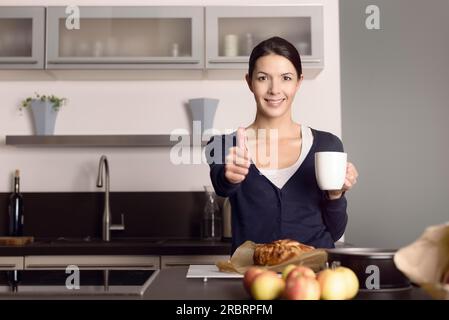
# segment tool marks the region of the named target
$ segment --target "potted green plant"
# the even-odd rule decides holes
[[[31,107],[36,133],[38,135],[50,135],[54,134],[55,123],[57,114],[61,106],[65,105],[67,100],[66,98],[61,98],[54,95],[40,95],[37,93],[35,93],[35,97],[28,97],[22,101],[21,108]]]

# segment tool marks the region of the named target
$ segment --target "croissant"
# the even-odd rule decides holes
[[[282,263],[295,257],[297,257],[306,252],[314,250],[315,248],[311,246],[306,245],[294,240],[288,239],[282,239],[266,244],[257,244],[254,252],[253,259],[255,265],[264,265],[268,266],[275,265]]]

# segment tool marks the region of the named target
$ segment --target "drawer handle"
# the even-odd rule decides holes
[[[148,265],[149,264],[141,265],[122,265],[118,264],[114,265],[103,265],[83,264],[73,264],[81,268],[88,268],[86,267],[93,268],[139,268],[143,267],[150,268],[154,268],[155,266],[154,264]],[[71,264],[49,264],[45,265],[39,264],[30,264],[25,267],[28,268],[42,269],[49,268],[66,268],[66,267]]]
[[[16,264],[0,264],[0,268],[14,268],[19,266]]]
[[[187,263],[165,263],[165,266],[171,267],[172,266],[188,266],[192,264]]]

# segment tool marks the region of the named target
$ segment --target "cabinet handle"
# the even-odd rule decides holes
[[[249,59],[249,57],[245,57],[247,58],[231,58],[217,59],[213,59],[209,60],[209,63],[215,64],[222,63],[248,63]]]
[[[0,64],[36,64],[39,62],[36,60],[29,60],[13,58],[0,58]]]
[[[198,64],[201,60],[183,59],[165,60],[161,59],[157,60],[152,59],[130,60],[113,59],[107,60],[103,59],[99,60],[89,59],[55,59],[53,60],[48,60],[48,63],[53,64]]]
[[[224,63],[224,64],[231,63],[248,63],[249,58],[225,58],[221,59],[213,59],[209,60],[209,63],[213,64]],[[321,59],[313,59],[301,58],[302,62],[313,63],[317,63],[321,62]]]

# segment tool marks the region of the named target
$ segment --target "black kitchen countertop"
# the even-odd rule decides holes
[[[231,240],[216,241],[204,240],[193,238],[142,238],[138,237],[116,238],[112,238],[110,242],[106,242],[100,239],[87,237],[61,237],[57,238],[35,238],[33,242],[29,244],[20,246],[16,245],[0,245],[0,256],[48,255],[230,255],[231,251]],[[337,242],[335,247],[353,246],[350,244]]]
[[[245,292],[241,278],[213,279],[209,278],[206,282],[201,278],[186,278],[188,267],[180,267],[182,268],[164,269],[160,270],[155,278],[142,296],[104,295],[100,293],[93,295],[84,296],[70,295],[46,295],[33,294],[22,296],[1,296],[0,299],[66,299],[71,300],[75,299],[90,300],[114,300],[118,299],[123,300],[181,300],[222,300],[250,300],[249,295]],[[428,294],[419,287],[414,286],[404,290],[383,292],[369,291],[360,292],[355,298],[357,300],[430,300],[431,298]]]
[[[208,278],[207,282],[204,282],[202,278],[186,278],[188,267],[175,269],[165,269],[160,272],[143,296],[144,299],[181,300],[249,300],[250,298],[244,289],[241,278],[225,279]],[[420,288],[414,286],[404,290],[375,292],[373,291],[360,291],[355,300],[427,300],[432,298]]]
[[[0,245],[0,256],[48,255],[229,255],[231,251],[231,242],[227,241],[209,241],[198,239],[162,239],[140,238],[117,238],[113,239],[109,242],[102,241],[101,239],[92,239],[88,238],[74,238],[42,239],[36,238],[33,243],[21,246],[4,245]]]

